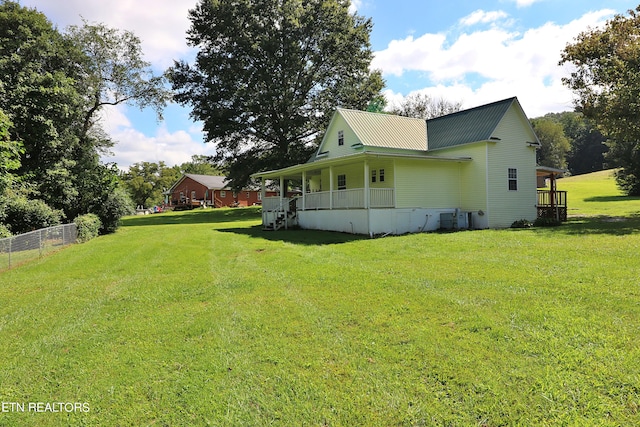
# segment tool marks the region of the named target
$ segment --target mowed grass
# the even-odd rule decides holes
[[[173,425],[443,426],[558,425],[626,426],[640,424],[640,226],[638,201],[600,193],[612,178],[595,176],[594,193],[581,182],[589,177],[566,178],[559,184],[581,215],[562,227],[421,234],[373,239],[345,234],[299,230],[262,232],[259,211],[252,208],[196,211],[128,218],[117,232],[0,274],[0,402],[87,402],[89,412],[0,412],[0,425]]]

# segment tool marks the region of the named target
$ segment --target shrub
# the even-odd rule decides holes
[[[119,225],[121,217],[133,214],[135,211],[131,199],[126,190],[117,187],[98,208],[93,210],[99,217],[102,223],[100,234],[114,233]]]
[[[12,235],[8,228],[3,224],[0,224],[0,238],[4,238],[9,237]]]
[[[29,232],[38,229],[59,225],[64,215],[62,211],[54,209],[49,206],[42,200],[29,200],[23,197],[14,197],[5,199],[3,211],[3,221],[12,234],[19,234]]]
[[[511,228],[528,228],[532,227],[533,224],[528,220],[526,219],[522,219],[520,220],[515,221],[511,224]]]
[[[97,215],[93,214],[85,214],[77,217],[74,221],[77,227],[77,231],[78,235],[77,240],[81,243],[88,241],[98,236],[102,223]]]

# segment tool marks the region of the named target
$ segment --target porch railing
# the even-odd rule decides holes
[[[395,207],[394,192],[394,188],[371,188],[370,191],[370,207],[376,208]]]
[[[364,200],[364,189],[350,189],[348,190],[340,190],[332,192],[333,200],[333,209],[339,209],[359,208],[361,209],[365,207]]]
[[[562,207],[567,207],[567,191],[556,191],[552,192],[547,190],[537,190],[538,202],[538,207],[551,207],[555,206]]]
[[[335,209],[362,209],[366,206],[364,201],[365,190],[361,188],[359,189],[338,190],[331,192],[327,191],[306,193],[304,203],[301,197],[297,199],[297,208],[301,210],[307,210],[330,209],[331,205]],[[394,197],[395,193],[393,188],[371,188],[370,193],[369,206],[372,208],[391,208],[395,206],[395,202]]]
[[[568,213],[567,210],[567,191],[558,191],[538,190],[537,195],[537,216],[541,218],[551,218],[562,221],[566,221]]]

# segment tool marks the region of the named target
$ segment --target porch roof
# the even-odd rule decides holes
[[[303,171],[317,170],[334,166],[363,162],[367,160],[383,158],[392,159],[398,158],[401,159],[409,159],[431,161],[458,162],[468,162],[473,159],[470,157],[454,157],[438,156],[423,154],[399,153],[389,153],[366,151],[336,158],[323,159],[310,163],[300,164],[277,170],[273,170],[255,173],[250,176],[253,178],[277,178],[281,176],[287,178],[295,178],[301,175]]]

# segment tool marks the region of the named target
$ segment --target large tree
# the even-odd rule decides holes
[[[13,139],[23,144],[19,168],[16,173],[21,179],[21,193],[33,200],[41,199],[53,208],[63,210],[68,220],[85,213],[99,214],[106,230],[113,229],[118,220],[112,216],[125,213],[127,200],[119,189],[117,167],[100,163],[100,153],[113,143],[100,126],[99,113],[104,106],[124,103],[161,108],[168,98],[168,91],[164,88],[162,77],[153,76],[148,63],[143,61],[139,40],[130,32],[113,30],[99,24],[71,27],[67,33],[60,33],[43,14],[34,9],[27,8],[14,1],[0,0],[0,107],[8,116],[12,123],[9,130]]]
[[[14,173],[20,166],[20,155],[22,151],[22,144],[16,141],[13,141],[10,135],[9,130],[12,124],[7,115],[0,109],[0,198],[2,197],[6,189],[11,187],[15,178]]]
[[[198,49],[194,65],[178,61],[169,72],[178,103],[192,106],[192,117],[203,122],[206,140],[216,143],[217,150],[216,161],[227,165],[227,174],[233,187],[239,188],[246,184],[251,173],[263,170],[281,168],[306,161],[316,147],[318,134],[324,130],[334,109],[338,106],[357,109],[366,109],[370,101],[378,95],[383,86],[381,73],[369,70],[372,57],[369,39],[372,24],[371,20],[349,13],[349,0],[201,0],[190,13],[191,27],[188,32],[187,42]]]
[[[578,110],[598,125],[604,134],[608,136],[610,149],[607,158],[612,165],[622,168],[617,172],[617,183],[628,195],[640,195],[640,6],[635,10],[629,10],[628,16],[617,15],[606,24],[604,28],[591,29],[580,34],[574,43],[567,45],[562,54],[561,64],[571,63],[576,67],[569,77],[564,79],[564,83],[574,91],[577,96],[576,102]]]
[[[570,148],[570,144],[565,134],[561,123],[549,117],[542,117],[531,120],[533,128],[541,143],[541,146],[537,153],[537,162],[541,165],[562,169],[566,169],[567,165],[566,159],[566,155]]]
[[[406,96],[400,104],[391,109],[392,114],[408,117],[424,119],[431,119],[453,113],[461,110],[462,106],[462,102],[455,102],[449,101],[443,98],[434,98],[424,93],[416,93]]]

